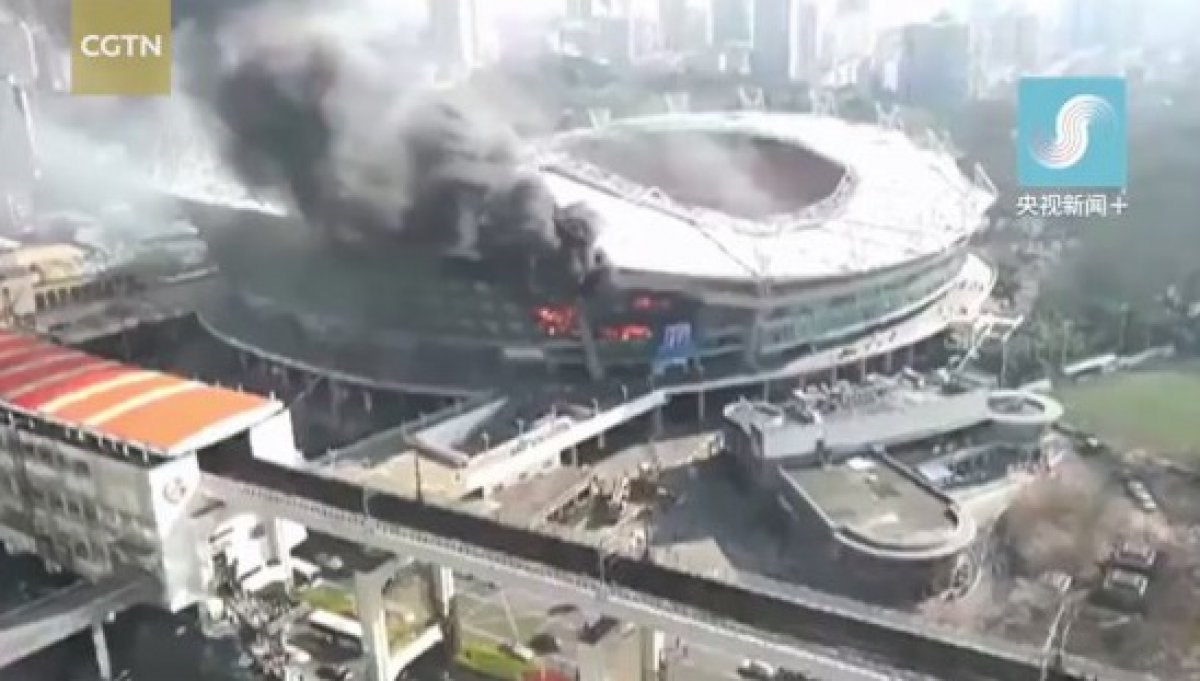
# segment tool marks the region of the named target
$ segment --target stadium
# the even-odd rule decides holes
[[[943,332],[955,319],[970,321],[993,284],[992,269],[967,250],[994,199],[986,181],[970,178],[943,147],[892,128],[814,115],[741,112],[668,115],[624,120],[601,127],[564,133],[526,146],[522,162],[537,172],[558,205],[583,204],[598,216],[596,247],[607,260],[607,284],[594,292],[538,290],[482,268],[404,248],[345,255],[286,218],[257,215],[251,228],[223,230],[211,236],[213,254],[224,273],[224,286],[202,318],[212,333],[236,345],[396,386],[469,390],[515,381],[561,382],[654,376],[667,383],[700,373],[708,381],[805,374],[868,361],[892,361],[890,355]]]

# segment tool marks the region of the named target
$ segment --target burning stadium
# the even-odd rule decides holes
[[[219,332],[270,347],[304,337],[308,345],[350,343],[361,353],[414,357],[405,364],[422,367],[432,352],[456,368],[478,365],[500,374],[576,376],[653,373],[672,363],[701,366],[708,377],[776,368],[940,309],[944,318],[926,337],[942,331],[956,310],[945,310],[952,291],[990,286],[991,270],[967,252],[967,240],[980,225],[993,196],[962,175],[949,155],[917,144],[899,131],[806,115],[741,113],[684,115],[632,120],[539,141],[515,154],[510,173],[521,180],[487,189],[454,181],[411,203],[412,216],[390,226],[375,220],[320,222],[328,206],[304,208],[308,223],[330,224],[330,229],[304,230],[287,220],[262,216],[253,229],[229,230],[214,243],[234,303],[208,317]],[[719,193],[722,182],[741,189]]]
[[[249,187],[285,190],[295,217],[238,217],[238,227],[213,236],[212,251],[225,274],[226,293],[204,317],[218,335],[280,355],[376,377],[382,367],[395,384],[434,382],[489,385],[509,374],[523,380],[655,375],[675,365],[712,377],[773,371],[924,315],[912,343],[936,335],[949,323],[950,293],[991,287],[991,270],[966,250],[994,197],[985,181],[966,177],[944,148],[915,140],[899,130],[811,115],[742,112],[658,116],[523,141],[459,91],[398,89],[387,64],[369,49],[314,37],[281,45],[254,34],[238,44],[208,99],[227,132],[227,160]]]

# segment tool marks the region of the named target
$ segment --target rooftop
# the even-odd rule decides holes
[[[840,539],[874,552],[900,553],[909,558],[926,555],[931,558],[961,550],[974,536],[974,528],[969,519],[960,515],[949,501],[900,472],[897,466],[879,459],[864,457],[855,457],[836,465],[783,466],[781,470],[786,480],[800,489],[838,534]]]
[[[166,455],[176,455],[202,448],[244,429],[285,408],[280,402],[255,395],[217,387],[163,373],[123,365],[25,335],[0,330],[0,402],[16,410],[65,427],[79,429],[106,438],[147,448]]]
[[[606,219],[598,243],[618,268],[691,277],[794,280],[837,278],[893,266],[945,250],[973,234],[995,197],[963,175],[952,156],[935,146],[919,144],[901,131],[814,115],[741,112],[731,113],[671,115],[625,120],[597,130],[568,133],[550,141],[536,158],[551,191],[561,203],[585,202]],[[617,168],[601,168],[573,151],[583,140],[632,132],[739,136],[791,144],[846,170],[842,180],[830,195],[795,212],[751,219],[695,204],[689,205],[638,178],[622,176]]]

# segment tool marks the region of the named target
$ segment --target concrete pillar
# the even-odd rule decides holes
[[[578,446],[572,446],[569,450],[569,462],[572,467],[579,467],[579,451]]]
[[[581,642],[577,649],[577,661],[579,673],[577,681],[609,681],[605,660],[605,651],[603,645]]]
[[[868,373],[868,358],[864,357],[859,361],[859,381],[865,380]]]
[[[369,681],[392,681],[389,677],[390,658],[391,654],[386,623],[386,615],[382,605],[382,595],[379,581],[368,574],[356,573],[354,579],[355,598],[359,622],[362,628],[363,635],[362,639],[363,653],[366,658],[367,677]]]
[[[284,521],[274,518],[264,520],[266,527],[267,537],[270,553],[273,559],[279,562],[280,566],[283,570],[287,584],[291,585],[293,578],[293,572],[290,551],[285,538],[286,532],[284,528]]]
[[[758,357],[762,335],[762,326],[766,323],[767,313],[765,310],[757,310],[753,321],[744,338],[744,353],[743,360],[746,365],[750,367],[756,367],[758,364]]]
[[[883,355],[884,369],[884,373],[889,375],[893,373],[894,369],[894,361],[895,351],[888,351]]]
[[[329,383],[330,395],[330,406],[331,414],[336,421],[340,418],[342,405],[345,398],[346,391],[338,384],[330,379]]]
[[[659,681],[663,658],[664,636],[662,632],[649,627],[639,627],[641,681]]]
[[[829,383],[831,386],[837,383],[838,378],[839,370],[838,364],[835,362],[831,368],[830,373],[830,379]]]
[[[602,451],[606,448],[606,432],[602,430],[597,436],[597,442],[599,450]],[[592,417],[596,416],[600,413],[598,401],[597,403],[594,399],[592,405],[593,406],[592,413]]]
[[[651,414],[651,441],[656,440],[662,436],[664,430],[663,415],[663,407],[659,406],[654,409]]]
[[[764,381],[762,388],[762,400],[767,403],[770,399],[770,381]]]
[[[697,405],[698,423],[703,424],[706,418],[706,393],[702,389],[697,395]]]
[[[91,631],[97,665],[99,678],[103,681],[109,681],[113,678],[112,673],[112,666],[102,621],[92,624]]]
[[[452,601],[455,595],[455,580],[453,572],[450,568],[439,566],[432,566],[432,580],[434,605],[437,609],[440,617],[450,617]]]
[[[907,347],[905,353],[904,368],[912,368],[915,363],[916,348],[915,344]]]

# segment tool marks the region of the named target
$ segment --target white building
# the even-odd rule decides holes
[[[429,0],[429,39],[436,59],[441,67],[450,71],[470,70],[480,64],[483,58],[481,40],[482,36],[479,7],[476,0]]]
[[[214,552],[234,557],[243,573],[282,558],[305,537],[303,528],[284,522],[262,524],[256,518],[231,514],[202,495],[198,457],[230,449],[296,466],[301,460],[294,443],[289,411],[274,400],[122,365],[22,335],[0,332],[0,539],[9,551],[37,553],[51,569],[64,569],[94,581],[121,569],[138,569],[155,576],[161,584],[160,606],[176,611],[202,600],[211,585]]]

